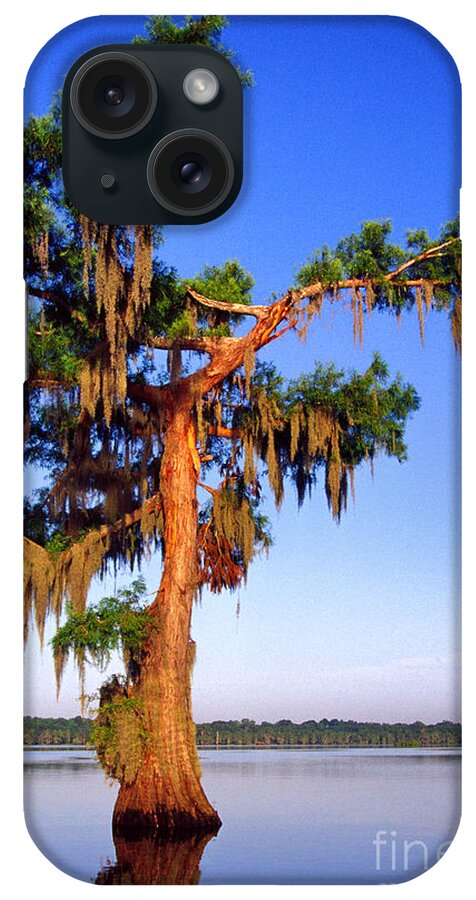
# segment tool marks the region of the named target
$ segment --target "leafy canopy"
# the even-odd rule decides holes
[[[85,219],[70,205],[61,187],[61,109],[56,98],[48,115],[28,118],[25,128],[25,274],[29,295],[29,376],[26,393],[26,465],[39,469],[42,484],[26,500],[27,571],[26,616],[34,610],[40,632],[49,613],[59,616],[65,599],[69,601],[67,621],[52,644],[59,670],[68,651],[101,664],[113,649],[122,649],[132,663],[150,624],[140,604],[144,589],[136,580],[130,590],[86,609],[90,578],[111,568],[136,567],[146,554],[165,551],[165,515],[161,466],[171,415],[179,403],[187,404],[197,483],[196,591],[232,589],[243,583],[253,556],[271,546],[270,527],[262,507],[268,491],[279,506],[287,484],[294,488],[299,503],[321,483],[332,515],[338,521],[353,488],[355,468],[381,452],[401,462],[406,458],[405,426],[420,403],[414,387],[391,375],[378,353],[364,374],[322,365],[296,379],[286,380],[273,365],[259,361],[259,350],[292,329],[304,336],[326,303],[351,303],[355,340],[362,340],[364,319],[375,309],[398,315],[416,306],[423,341],[425,320],[432,309],[448,314],[456,347],[461,345],[460,246],[457,221],[448,223],[434,240],[422,229],[411,230],[403,247],[393,241],[390,220],[364,222],[359,231],[314,252],[297,272],[294,284],[279,298],[253,305],[253,277],[234,259],[204,267],[186,282],[160,258],[165,234],[160,228],[103,226]],[[235,60],[233,51],[223,46],[224,16],[174,18],[153,16],[138,41],[204,44]],[[240,72],[245,85],[251,82],[250,72]]]
[[[81,666],[88,660],[102,670],[108,663],[113,651],[121,651],[128,671],[132,678],[143,645],[152,628],[156,628],[156,624],[143,605],[146,589],[145,580],[141,576],[133,581],[130,588],[120,588],[115,596],[102,598],[97,604],[91,605],[82,613],[67,605],[66,609],[67,617],[65,623],[59,628],[51,641],[57,672],[63,670],[70,653],[74,656],[76,662]]]

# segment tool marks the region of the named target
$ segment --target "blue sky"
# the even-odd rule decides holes
[[[356,474],[356,502],[337,527],[328,513],[322,488],[298,513],[291,488],[278,516],[271,512],[275,544],[267,558],[254,562],[236,614],[237,596],[204,597],[193,613],[193,634],[198,646],[193,693],[195,718],[317,719],[323,716],[394,721],[458,718],[459,372],[445,314],[429,315],[423,352],[415,315],[409,314],[398,329],[393,318],[377,313],[367,322],[363,349],[353,347],[350,311],[332,307],[312,328],[305,346],[292,335],[262,352],[291,377],[312,368],[316,359],[364,370],[377,348],[391,367],[416,386],[423,403],[408,428],[409,461],[403,464],[381,458],[376,463],[374,481],[367,467]],[[254,70],[256,86],[245,93],[245,179],[239,199],[223,217],[207,225],[168,228],[162,256],[185,276],[234,256],[254,274],[256,302],[286,290],[302,262],[316,248],[358,229],[363,219],[392,218],[397,241],[412,227],[427,227],[432,236],[457,213],[459,189],[459,82],[456,67],[444,49],[422,28],[393,17],[233,18],[224,39],[237,50],[237,62]],[[75,57],[98,44],[127,41],[143,29],[143,17],[101,18],[87,20],[62,32],[37,56],[26,86],[26,112],[43,113]],[[26,713],[77,715],[77,684],[71,667],[58,705],[55,701],[52,664],[47,650],[40,659],[36,637],[27,650]],[[157,586],[160,570],[156,561],[145,572],[150,590]],[[110,583],[92,588],[97,597],[114,586]],[[102,679],[92,672],[87,688],[91,689]]]

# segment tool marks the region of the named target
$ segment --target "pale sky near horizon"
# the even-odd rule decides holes
[[[289,378],[312,368],[316,359],[364,371],[375,349],[418,390],[422,403],[407,429],[409,461],[376,460],[374,481],[366,466],[356,474],[356,501],[337,527],[327,511],[322,484],[298,512],[291,487],[278,516],[266,505],[273,522],[274,545],[267,557],[252,563],[247,586],[238,595],[206,596],[193,614],[193,636],[198,646],[192,693],[196,721],[249,717],[257,720],[341,718],[393,721],[459,719],[459,367],[445,314],[429,316],[423,352],[415,314],[404,316],[400,330],[389,316],[376,313],[365,325],[364,349],[353,347],[351,314],[334,308],[313,325],[305,346],[291,335],[267,348],[260,358],[273,360]],[[288,289],[297,268],[317,246],[335,243],[366,219],[392,218],[397,241],[411,228],[426,226],[433,237],[457,213],[459,188],[459,86],[456,68],[444,50],[422,29],[392,17],[233,19],[223,39],[237,50],[239,64],[254,69],[256,86],[245,94],[246,167],[243,191],[233,208],[221,219],[203,226],[168,228],[161,256],[184,276],[235,256],[256,278],[256,302]],[[101,43],[126,42],[143,29],[144,17],[100,18],[67,29],[36,59],[26,89],[26,112],[44,113],[69,66],[80,53]],[[33,715],[78,715],[77,682],[69,666],[60,700],[56,703],[52,661],[47,647],[40,657],[36,635],[32,635],[27,651],[25,713]],[[158,585],[160,566],[158,560],[144,570],[150,592]],[[95,599],[114,588],[111,582],[92,587]],[[91,672],[86,689],[91,690],[105,677]]]

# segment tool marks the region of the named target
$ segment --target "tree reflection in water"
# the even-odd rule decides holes
[[[113,865],[103,867],[96,878],[95,884],[132,884],[193,885],[199,883],[201,872],[199,866],[206,845],[215,834],[198,835],[179,841],[173,841],[157,838],[143,838],[132,840],[116,836],[115,843],[117,862]]]

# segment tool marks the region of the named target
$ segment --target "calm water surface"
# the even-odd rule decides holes
[[[113,846],[110,821],[118,787],[109,785],[93,751],[71,748],[25,750],[25,809],[29,831],[41,851],[59,868],[81,880],[104,883],[181,883],[220,884],[243,883],[293,884],[398,882],[412,878],[434,864],[456,832],[460,809],[460,755],[458,750],[388,749],[200,749],[204,788],[224,823],[215,838],[169,845],[146,842]]]

